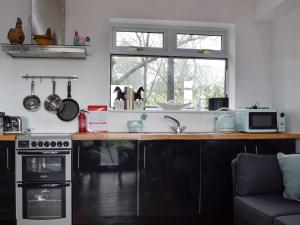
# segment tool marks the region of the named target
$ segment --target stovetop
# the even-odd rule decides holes
[[[21,135],[17,136],[16,141],[16,149],[62,149],[71,148],[72,146],[71,134],[61,133],[30,133],[32,134]]]

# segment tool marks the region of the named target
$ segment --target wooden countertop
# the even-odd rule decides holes
[[[186,133],[182,134],[164,133],[137,133],[115,132],[100,132],[96,133],[76,133],[72,135],[72,140],[206,140],[239,139],[300,139],[300,134],[296,133]],[[17,134],[4,134],[0,136],[0,141],[15,141]]]
[[[0,137],[0,141],[15,141],[16,137],[16,135],[14,134],[1,134]]]
[[[128,133],[100,132],[98,133],[76,133],[72,135],[72,140],[204,140],[211,139],[209,140],[228,139],[300,139],[300,134],[284,133],[186,133],[182,134],[164,133]]]

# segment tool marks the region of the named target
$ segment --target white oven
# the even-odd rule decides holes
[[[71,225],[71,191],[72,187],[71,176],[71,155],[72,143],[69,136],[18,136],[16,144],[16,213],[18,225]]]

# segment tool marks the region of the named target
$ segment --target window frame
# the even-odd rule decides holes
[[[168,33],[167,29],[161,28],[152,28],[148,27],[148,28],[144,27],[134,26],[113,26],[112,29],[112,42],[111,55],[159,55],[163,52],[166,52],[168,47],[168,38],[164,37],[168,37]],[[148,33],[146,32],[153,33],[162,33],[163,35],[163,47],[159,48],[143,47],[143,50],[139,50],[134,48],[134,46],[130,47],[122,46],[117,46],[116,44],[117,36],[117,32],[143,32]]]
[[[177,28],[173,30],[172,37],[172,46],[176,47],[175,52],[178,52],[181,56],[186,56],[198,58],[228,58],[227,54],[226,33],[228,33],[224,30],[200,29],[188,29],[184,28],[180,29]],[[177,34],[195,35],[214,36],[221,36],[221,49],[220,51],[216,50],[208,50],[210,51],[206,53],[202,53],[198,51],[202,49],[191,49],[177,48]]]
[[[227,28],[213,27],[193,27],[169,25],[129,24],[117,23],[112,23],[111,30],[111,38],[110,63],[113,56],[141,56],[175,58],[191,58],[219,60],[225,60],[224,87],[224,97],[228,95],[228,82],[229,78],[228,75],[229,71],[228,67],[229,61],[228,32],[229,32]],[[118,31],[125,32],[138,32],[163,33],[163,48],[149,48],[145,47],[141,50],[135,49],[131,47],[121,46],[116,46],[116,39]],[[206,52],[201,52],[197,49],[183,49],[177,48],[177,34],[207,35],[221,36],[221,50],[210,50]],[[111,73],[112,68],[110,64],[110,89],[112,80]],[[153,106],[147,106],[147,108],[153,108]],[[110,103],[111,105],[114,103]]]
[[[167,26],[150,26],[136,25],[112,24],[111,51],[111,55],[141,55],[156,56],[179,57],[202,58],[213,58],[228,59],[228,43],[227,36],[228,31],[226,29],[218,28],[193,28],[189,27]],[[140,51],[131,47],[119,46],[116,45],[116,34],[118,31],[125,32],[138,32],[163,33],[163,48],[154,48],[144,47],[142,51]],[[220,36],[222,37],[221,43],[222,51],[212,50],[206,53],[202,53],[197,50],[199,49],[181,49],[177,48],[177,34],[211,35]]]

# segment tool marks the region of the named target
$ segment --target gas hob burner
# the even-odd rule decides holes
[[[71,149],[72,147],[72,142],[71,137],[70,135],[62,134],[33,134],[29,135],[19,136],[17,138],[17,144],[16,149],[53,149],[57,150],[62,149]]]

